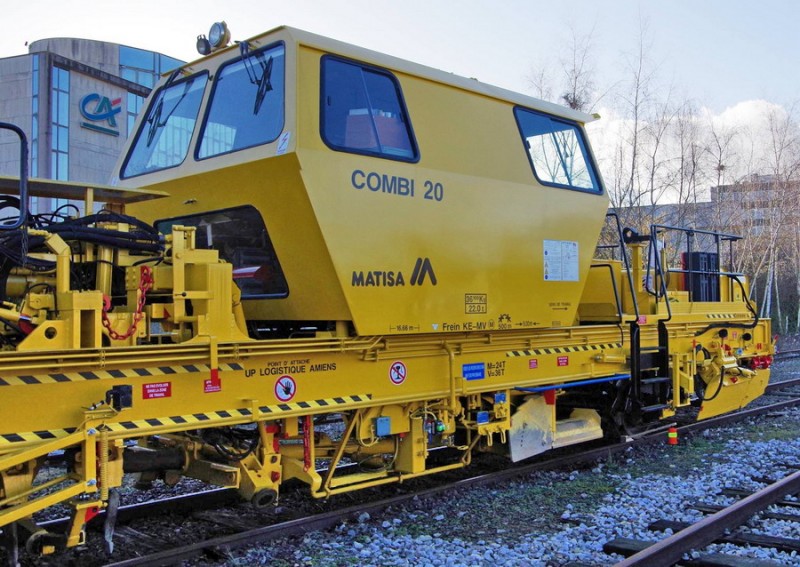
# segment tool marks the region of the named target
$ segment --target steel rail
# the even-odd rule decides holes
[[[711,544],[728,530],[738,527],[754,515],[780,500],[787,495],[800,491],[800,470],[786,477],[716,513],[654,544],[618,563],[614,567],[651,567],[670,566],[680,561],[684,554],[694,549],[700,549]]]
[[[780,390],[797,386],[800,386],[800,378],[795,378],[793,379],[771,383],[766,386],[765,390],[765,394]]]

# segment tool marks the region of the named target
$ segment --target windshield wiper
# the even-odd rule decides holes
[[[259,52],[250,54],[248,42],[243,42],[239,44],[243,62],[251,84],[257,85],[256,97],[254,104],[253,114],[258,115],[267,93],[273,89],[271,82],[271,75],[273,64],[273,57],[271,56],[265,62],[263,53]],[[258,73],[252,62],[252,58],[256,59],[260,67],[261,76],[258,78]]]
[[[160,97],[147,119],[148,127],[146,146],[150,147],[155,137],[156,132],[165,125],[187,94],[195,79],[187,80],[184,84],[184,90],[180,97],[173,107],[167,114],[166,118],[162,122],[161,117],[163,110],[163,102],[167,92],[178,75],[180,70],[176,69],[170,76],[164,86]]]
[[[271,78],[271,74],[273,63],[273,59],[271,55],[266,63],[263,62],[263,56],[259,55],[259,62],[262,66],[263,74],[258,84],[258,88],[254,105],[254,114],[257,115],[265,98],[267,92],[272,91]]]

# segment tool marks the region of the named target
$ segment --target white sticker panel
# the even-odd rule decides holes
[[[579,264],[578,241],[544,240],[544,279],[547,281],[579,281]]]

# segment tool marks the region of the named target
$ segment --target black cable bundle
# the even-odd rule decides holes
[[[25,226],[59,235],[66,243],[76,243],[83,242],[127,250],[135,254],[140,253],[151,254],[164,252],[164,240],[155,228],[131,216],[105,211],[78,218],[67,217],[63,212],[66,208],[78,209],[74,204],[66,204],[51,213],[28,215]],[[0,231],[0,290],[5,298],[5,286],[8,276],[13,268],[22,266],[37,273],[55,270],[55,262],[30,256],[30,252],[47,252],[44,235],[29,235],[24,227],[20,230]],[[12,196],[1,196],[0,201],[0,211],[7,209],[19,210],[19,199]],[[127,223],[132,229],[128,232],[103,228],[96,225],[103,223]],[[9,219],[0,218],[0,226]],[[8,218],[17,219],[16,215]]]

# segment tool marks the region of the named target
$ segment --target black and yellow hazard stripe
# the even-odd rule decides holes
[[[287,402],[278,404],[274,406],[262,406],[257,409],[263,414],[267,414],[310,409],[317,409],[361,403],[372,400],[371,394],[361,395],[346,396],[310,401],[303,401],[292,403]]]
[[[224,420],[253,417],[253,411],[247,407],[231,410],[221,410],[184,415],[124,421],[104,424],[111,433],[135,432],[142,435],[148,434],[146,430],[166,427],[171,428],[185,426],[189,429],[214,423],[224,425]],[[338,406],[366,403],[372,400],[372,394],[364,394],[305,401],[281,403],[269,406],[261,406],[257,408],[258,414],[255,419],[273,418],[279,419],[283,413],[326,408],[345,409]],[[0,434],[0,448],[11,446],[20,443],[27,443],[50,440],[63,437],[75,432],[75,428],[19,433]]]
[[[133,378],[150,377],[158,377],[186,373],[210,372],[210,366],[205,364],[188,364],[186,365],[175,365],[139,368],[100,370],[60,373],[21,375],[9,377],[0,377],[0,386],[11,386],[45,384],[93,380]],[[219,364],[219,371],[235,371],[242,370],[243,366],[237,363]]]
[[[66,436],[75,432],[77,428],[62,429],[39,431],[20,433],[0,434],[0,446],[26,442],[48,441]]]
[[[223,410],[176,416],[144,419],[140,420],[123,421],[116,423],[108,423],[104,425],[113,433],[142,430],[152,428],[182,426],[184,425],[189,426],[201,425],[226,419],[235,418],[247,417],[252,415],[251,410],[244,408],[233,410]]]
[[[733,319],[737,317],[737,315],[733,313],[708,313],[710,314],[706,314],[706,317],[710,319]]]
[[[597,344],[561,347],[556,347],[508,351],[505,356],[512,357],[535,356],[561,354],[566,354],[578,352],[597,351],[608,349],[617,349],[622,347],[622,343],[605,343],[601,344]]]

